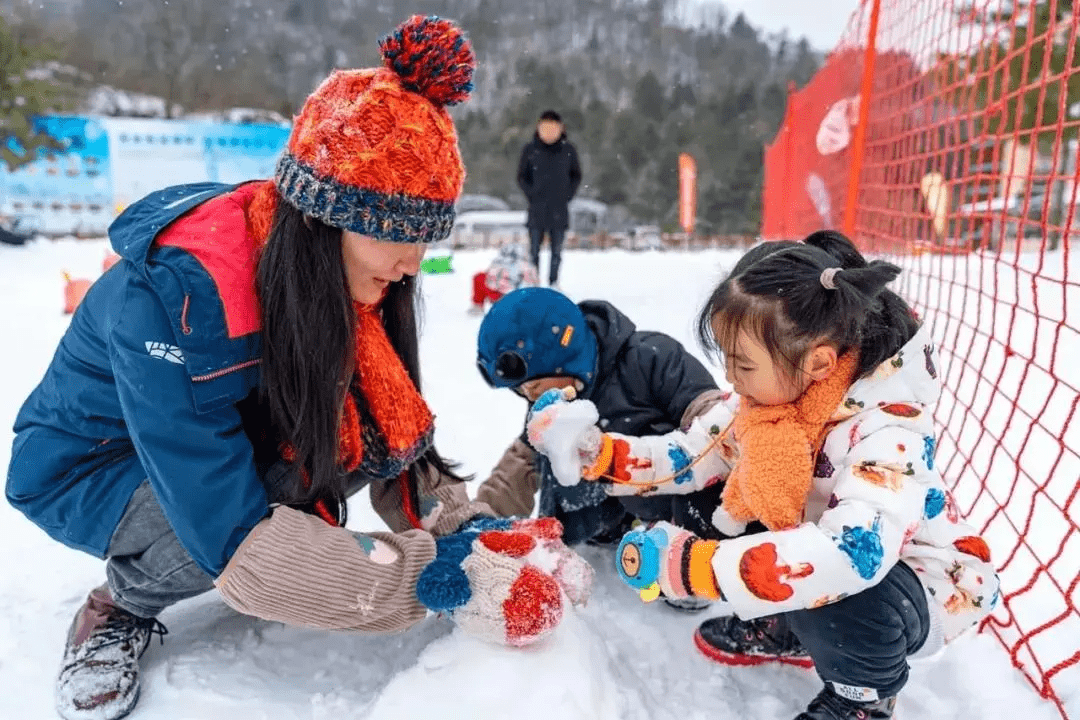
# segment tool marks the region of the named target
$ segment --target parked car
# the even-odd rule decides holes
[[[9,245],[20,246],[26,243],[33,234],[33,230],[26,221],[18,217],[12,218],[13,217],[0,216],[0,243]]]
[[[1027,194],[1026,205],[1024,195],[1014,195],[1007,197],[996,197],[959,206],[956,211],[958,225],[956,235],[965,247],[976,249],[997,249],[1003,241],[1013,239],[1040,238],[1043,234],[1042,222],[1047,201],[1046,184],[1037,184],[1032,186]],[[1052,205],[1046,221],[1055,227],[1064,225],[1067,217],[1063,211],[1060,218],[1055,220]],[[1074,207],[1073,227],[1078,224],[1077,216],[1080,212],[1080,207]]]
[[[643,225],[632,228],[630,235],[630,244],[629,249],[637,251],[648,250],[664,250],[660,228],[654,225]]]

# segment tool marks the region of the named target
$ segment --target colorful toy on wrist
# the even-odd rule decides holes
[[[704,540],[689,532],[668,523],[658,523],[647,530],[633,530],[625,535],[616,551],[616,563],[618,574],[625,583],[638,590],[642,601],[650,602],[658,598],[661,593],[672,599],[694,597],[712,600],[724,599],[710,565],[718,541]]]

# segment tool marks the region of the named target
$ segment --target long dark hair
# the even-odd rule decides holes
[[[773,360],[793,376],[814,344],[823,342],[833,345],[840,354],[856,347],[860,353],[856,379],[867,375],[882,362],[896,353],[915,333],[919,325],[908,304],[885,286],[902,272],[898,266],[882,261],[868,262],[845,236],[832,230],[813,233],[801,242],[776,242],[760,244],[746,253],[710,296],[697,320],[697,334],[704,348],[711,352],[731,352],[742,329],[757,337],[768,350]],[[820,282],[823,269],[840,267],[834,278],[835,290],[828,289]]]
[[[348,478],[337,463],[340,417],[355,367],[354,340],[356,321],[342,257],[341,230],[307,216],[279,198],[270,232],[257,267],[257,290],[263,314],[262,339],[261,395],[276,433],[295,450],[295,464],[305,470],[311,484],[305,487],[297,472],[288,494],[300,503],[322,499],[338,509],[342,524],[345,520],[345,502]],[[421,388],[419,361],[420,300],[416,277],[405,275],[401,281],[391,284],[381,305],[381,315],[386,334],[419,392]],[[409,470],[411,500],[417,509],[418,474],[432,470],[462,480],[432,446]]]

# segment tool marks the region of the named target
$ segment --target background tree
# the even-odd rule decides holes
[[[64,109],[71,100],[71,90],[69,84],[55,76],[57,52],[41,37],[41,32],[32,26],[12,25],[0,14],[0,158],[10,172],[34,160],[39,149],[61,149],[62,145],[34,120],[36,116]]]
[[[986,131],[995,134],[1010,134],[1016,131],[1035,131],[1036,143],[1054,138],[1062,104],[1066,112],[1080,100],[1080,38],[1070,31],[1074,18],[1072,0],[1039,0],[1039,2],[1016,2],[1010,8],[984,13],[978,6],[968,6],[958,11],[962,24],[973,23],[990,28],[986,35],[987,39],[971,56],[951,59],[946,71],[947,78],[966,79],[974,94],[977,107],[987,111],[983,117]],[[1076,124],[1063,127],[1063,135],[1067,140],[1076,137]],[[1053,82],[1043,84],[1043,78],[1059,78]],[[1067,82],[1060,81],[1067,69],[1069,73]]]
[[[759,224],[763,145],[772,139],[783,116],[788,82],[806,83],[822,59],[804,40],[765,35],[740,15],[730,16],[720,3],[698,0],[439,0],[149,0],[39,0],[32,6],[20,0],[0,0],[0,12],[44,14],[57,41],[59,58],[99,84],[161,97],[171,112],[215,111],[233,107],[267,108],[288,117],[296,113],[309,92],[334,67],[369,67],[379,63],[376,39],[413,12],[459,19],[475,45],[478,61],[471,101],[452,108],[468,173],[465,192],[495,195],[520,208],[525,205],[514,180],[520,149],[532,136],[539,113],[549,108],[559,111],[581,158],[584,176],[579,194],[613,204],[611,216],[674,230],[677,226],[677,155],[688,151],[697,159],[700,213],[712,229],[733,232]]]
[[[1076,109],[1080,105],[1080,38],[1077,34],[1073,0],[1040,0],[1033,2],[1018,1],[1004,9],[986,12],[975,3],[957,10],[960,23],[989,28],[978,48],[967,56],[949,56],[942,58],[936,71],[939,80],[937,87],[956,88],[942,99],[953,107],[961,108],[972,102],[980,111],[973,124],[974,133],[999,137],[1017,134],[1018,140],[1036,155],[1047,156],[1058,177],[1055,181],[1035,181],[1042,186],[1041,200],[1029,208],[1028,220],[1048,222],[1049,248],[1056,249],[1061,239],[1061,228],[1073,199],[1066,200],[1067,187],[1063,177],[1072,175],[1076,166],[1075,150],[1069,153],[1070,142],[1077,139]],[[1054,148],[1060,125],[1061,145]]]

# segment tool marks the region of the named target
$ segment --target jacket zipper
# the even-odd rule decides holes
[[[255,365],[261,363],[261,358],[257,358],[233,365],[211,373],[191,377],[193,382],[197,382],[213,380],[232,372],[244,369]]]
[[[257,364],[261,362],[260,357],[227,367],[211,373],[191,377],[193,382],[198,382],[214,380],[229,373],[247,368]],[[187,322],[187,317],[190,304],[190,294],[185,294],[181,317],[181,330],[186,335],[191,334],[192,329]]]

